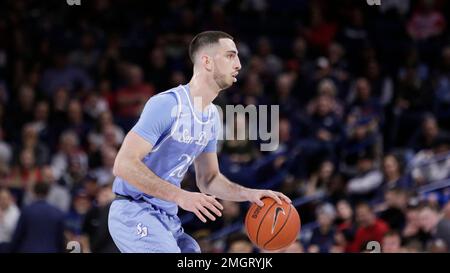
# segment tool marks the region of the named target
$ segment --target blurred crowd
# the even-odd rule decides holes
[[[193,68],[186,51],[193,36],[204,30],[222,30],[234,36],[243,67],[234,86],[221,93],[214,103],[222,107],[226,105],[280,105],[279,144],[276,151],[261,152],[258,145],[265,141],[225,140],[219,143],[220,170],[232,180],[247,186],[280,190],[293,199],[311,197],[311,201],[297,207],[305,229],[297,242],[282,252],[365,252],[369,241],[378,241],[383,252],[450,252],[450,133],[450,56],[450,2],[442,0],[383,0],[381,7],[369,6],[363,0],[224,0],[206,1],[168,0],[157,4],[150,1],[95,0],[82,2],[82,6],[68,6],[65,1],[5,0],[0,11],[0,251],[29,252],[64,252],[69,241],[79,242],[83,252],[116,252],[107,229],[108,208],[114,197],[111,188],[114,159],[125,135],[136,122],[145,103],[153,95],[189,81]],[[204,252],[256,252],[242,229],[222,236],[215,236],[226,228],[243,221],[248,204],[223,201],[224,209],[223,217],[206,225],[182,212],[186,230],[198,240]],[[192,169],[186,176],[183,187],[195,191],[195,176]],[[241,129],[248,126],[248,118],[240,116],[234,125]]]

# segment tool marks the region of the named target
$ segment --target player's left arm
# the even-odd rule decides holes
[[[281,204],[281,199],[283,199],[289,203],[291,203],[290,199],[282,193],[270,190],[251,189],[242,186],[227,179],[224,175],[220,173],[217,156],[216,152],[204,152],[197,157],[194,163],[195,168],[197,185],[201,192],[212,195],[220,199],[239,202],[248,201],[255,203],[260,206],[265,204],[260,200],[264,197],[268,197],[272,198]]]

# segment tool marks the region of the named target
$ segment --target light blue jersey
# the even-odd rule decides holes
[[[152,97],[146,104],[138,121],[132,130],[153,145],[152,151],[144,157],[143,161],[148,168],[161,178],[179,187],[184,175],[197,156],[204,152],[216,152],[217,139],[221,130],[221,124],[219,114],[216,107],[211,103],[203,113],[195,110],[194,104],[198,102],[191,97],[188,85],[181,85]],[[113,191],[117,194],[130,197],[135,200],[143,200],[149,203],[171,215],[176,215],[178,210],[177,204],[159,199],[142,192],[120,177],[116,177],[113,186]]]
[[[161,178],[179,187],[184,175],[189,167],[201,152],[216,152],[217,139],[221,129],[220,118],[216,107],[211,104],[203,114],[195,110],[188,85],[180,86],[152,97],[146,104],[139,120],[132,130],[153,145],[152,151],[144,157],[143,161],[148,168]],[[114,192],[119,195],[110,207],[108,225],[109,230],[113,240],[121,252],[147,253],[152,252],[201,252],[200,248],[197,242],[183,230],[180,219],[177,215],[178,208],[176,204],[159,199],[143,193],[122,178],[116,177],[113,187]]]

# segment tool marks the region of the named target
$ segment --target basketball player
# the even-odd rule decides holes
[[[239,202],[246,201],[253,202],[261,206],[265,204],[260,200],[264,197],[271,197],[281,205],[281,198],[290,203],[290,199],[279,192],[246,188],[230,181],[220,173],[216,151],[217,138],[221,123],[217,109],[212,102],[219,92],[229,87],[234,83],[241,67],[237,49],[232,37],[224,32],[208,31],[199,34],[192,39],[189,49],[190,57],[194,65],[192,78],[188,84],[179,86],[154,96],[148,100],[138,121],[125,138],[116,158],[113,170],[115,177],[113,189],[117,196],[110,209],[109,218],[109,229],[115,243],[122,252],[200,252],[199,246],[195,240],[184,232],[177,214],[178,206],[193,213],[204,223],[208,219],[214,221],[224,207],[215,198]],[[193,162],[196,174],[196,182],[201,193],[187,191],[180,188],[180,184],[186,171]]]

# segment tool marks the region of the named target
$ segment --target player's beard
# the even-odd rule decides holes
[[[213,78],[214,80],[221,90],[225,89],[231,86],[232,84],[232,79],[227,81],[227,75],[219,72],[219,71],[216,66],[213,74]]]

